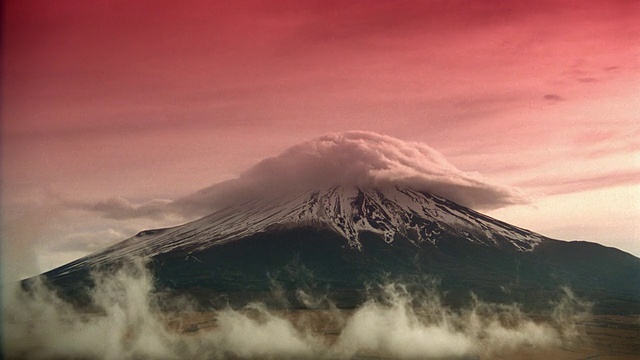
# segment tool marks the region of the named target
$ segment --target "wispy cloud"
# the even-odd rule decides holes
[[[549,93],[551,94],[546,94],[542,97],[546,100],[553,101],[553,102],[558,101],[564,101],[565,99],[565,98],[557,94],[555,94]]]
[[[74,208],[97,213],[106,218],[118,220],[125,219],[146,218],[158,220],[167,218],[167,205],[172,201],[168,200],[154,200],[140,204],[133,204],[128,200],[121,197],[114,197],[108,200],[93,202],[68,202],[67,205]]]
[[[640,183],[640,170],[634,170],[623,172],[602,174],[589,176],[559,178],[555,177],[547,179],[536,179],[517,184],[522,187],[534,189],[539,189],[547,195],[567,194],[576,193],[584,191],[608,188],[626,185],[632,185]]]

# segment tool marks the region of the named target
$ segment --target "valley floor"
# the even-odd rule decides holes
[[[521,346],[517,348],[485,353],[461,358],[478,360],[493,359],[511,359],[515,360],[536,359],[580,360],[595,359],[628,360],[640,358],[640,316],[591,315],[574,325],[578,335],[571,342],[565,342],[561,345],[554,345],[542,347],[534,346]],[[343,310],[288,310],[269,313],[292,324],[299,329],[303,328],[311,332],[312,336],[320,337],[328,344],[334,344],[345,327],[345,320],[353,315],[353,311]],[[188,333],[199,334],[217,329],[216,312],[193,312],[188,314],[173,314],[165,317],[168,327],[173,330],[184,334]],[[352,358],[359,359],[388,359],[397,357],[378,354],[374,352],[358,354]],[[538,318],[535,322],[544,322],[548,319]],[[261,314],[247,315],[256,318]]]
[[[461,359],[469,360],[514,359],[580,360],[595,359],[627,360],[640,358],[640,316],[588,315],[563,325],[556,319],[510,313],[496,321],[494,316],[488,322],[472,315],[459,316],[447,315],[433,322],[434,313],[423,312],[421,308],[409,311],[404,308],[390,308],[367,305],[354,310],[276,310],[257,305],[239,310],[201,311],[142,311],[140,317],[120,312],[110,317],[96,313],[69,313],[60,321],[19,322],[8,328],[15,332],[22,327],[25,331],[10,344],[12,351],[6,359],[99,359],[103,358],[144,359],[166,358],[223,359]]]

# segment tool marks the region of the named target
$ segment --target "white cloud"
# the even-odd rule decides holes
[[[477,173],[461,171],[448,162],[442,154],[422,143],[409,142],[371,132],[354,131],[327,135],[291,147],[278,156],[265,159],[243,173],[239,178],[214,185],[170,204],[173,209],[203,215],[225,205],[257,196],[267,196],[284,192],[300,191],[316,187],[339,185],[367,187],[404,186],[435,194],[471,208],[493,209],[512,204],[526,203],[526,197],[517,189],[491,182]]]

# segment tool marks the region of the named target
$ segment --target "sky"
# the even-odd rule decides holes
[[[15,278],[33,275],[107,246],[147,228],[175,225],[186,219],[167,217],[152,211],[126,211],[114,216],[99,210],[109,206],[138,210],[180,199],[221,181],[233,179],[264,158],[276,156],[294,145],[326,134],[354,130],[370,131],[433,147],[461,172],[478,173],[490,181],[521,190],[531,201],[484,211],[488,215],[557,239],[594,241],[640,255],[640,25],[640,2],[636,1],[184,1],[61,0],[54,1],[3,1],[2,44],[1,141],[2,259],[4,275]]]

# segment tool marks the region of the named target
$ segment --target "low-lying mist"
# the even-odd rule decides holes
[[[516,351],[521,348],[546,348],[580,340],[575,323],[588,314],[589,305],[575,298],[569,290],[564,290],[564,295],[550,302],[550,316],[538,319],[527,316],[515,305],[490,304],[477,299],[467,308],[454,310],[443,305],[436,291],[409,291],[405,284],[386,283],[365,303],[353,310],[340,310],[330,306],[304,310],[270,309],[263,303],[252,303],[240,309],[227,308],[220,310],[202,311],[186,298],[172,299],[171,307],[180,311],[162,311],[153,289],[153,279],[142,262],[111,272],[93,273],[95,287],[90,291],[94,306],[80,310],[60,298],[46,283],[39,281],[27,293],[17,284],[12,288],[3,290],[4,339],[3,350],[7,358],[48,359],[72,358],[81,359],[171,359],[182,358],[205,359],[230,358],[355,358],[369,356],[401,358],[477,358]],[[314,303],[304,292],[298,292],[302,300]]]

